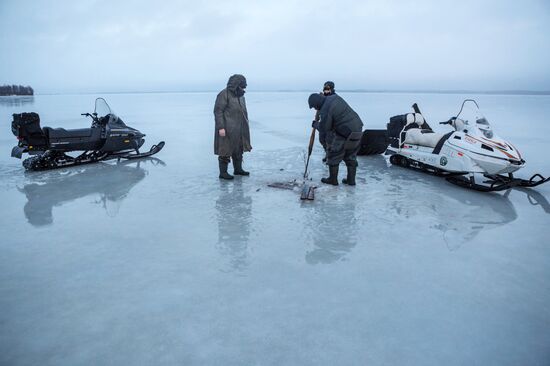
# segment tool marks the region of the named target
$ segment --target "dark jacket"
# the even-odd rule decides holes
[[[314,120],[315,122],[319,122],[320,120],[320,110],[317,110],[315,115]],[[318,93],[322,96],[326,98],[327,96],[336,95],[336,93],[334,92],[329,93],[331,94],[326,95],[323,93]]]
[[[327,142],[330,142],[332,136],[339,136],[346,139],[352,132],[362,132],[363,123],[357,113],[348,105],[346,101],[337,94],[324,97],[320,111],[320,115],[319,132],[327,135]]]
[[[215,126],[214,153],[220,156],[229,156],[251,150],[250,134],[246,104],[244,96],[237,96],[234,77],[231,77],[228,83],[228,87],[222,90],[217,96],[214,108]],[[226,133],[225,137],[219,136],[219,129],[225,129]]]

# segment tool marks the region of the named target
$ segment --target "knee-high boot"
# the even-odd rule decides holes
[[[334,185],[338,185],[338,174],[339,166],[337,165],[333,165],[329,166],[329,177],[327,178],[322,178],[321,181],[322,183]]]
[[[247,176],[250,174],[248,171],[243,170],[242,166],[242,162],[243,162],[242,156],[233,156],[233,163],[234,171],[234,175],[238,175]]]
[[[228,173],[229,158],[223,157],[221,157],[217,160],[219,160],[219,178],[229,180],[234,179],[234,177]]]

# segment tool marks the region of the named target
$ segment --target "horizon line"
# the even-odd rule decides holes
[[[342,89],[335,92],[352,93],[391,94],[409,94],[413,93],[428,94],[472,94],[495,95],[550,95],[550,90],[527,90],[523,89],[515,90],[511,89],[495,90],[459,89],[364,89],[363,89]],[[202,93],[216,93],[220,90],[208,89],[197,89],[195,90],[154,90],[100,91],[66,92],[57,92],[35,93],[34,95],[79,95],[102,94],[169,94]],[[259,90],[246,91],[248,93],[294,93],[313,92],[309,89],[263,89]],[[33,95],[12,95],[16,97],[28,97]]]

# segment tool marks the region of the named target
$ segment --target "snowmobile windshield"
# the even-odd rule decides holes
[[[493,132],[489,123],[485,117],[482,117],[478,119],[477,118],[476,122],[478,129],[483,133],[486,138],[490,139],[494,136]]]
[[[462,122],[466,128],[479,130],[481,134],[485,137],[489,139],[493,138],[494,135],[491,127],[487,119],[483,115],[480,110],[478,104],[473,100],[465,100],[462,105],[461,109],[457,117],[457,121],[458,123]]]
[[[95,106],[94,113],[96,113],[98,118],[101,118],[113,113],[110,108],[106,101],[102,98],[97,98],[95,102]]]
[[[127,127],[124,123],[111,109],[107,103],[103,98],[97,98],[95,104],[95,108],[94,112],[97,113],[97,117],[100,122],[98,122],[102,125],[108,124],[114,127]]]

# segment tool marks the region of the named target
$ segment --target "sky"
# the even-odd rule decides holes
[[[32,85],[38,93],[116,91],[176,91],[215,90],[223,88],[230,74],[241,73],[247,77],[250,90],[318,90],[325,80],[334,80],[339,90],[363,89],[373,90],[550,90],[550,0],[485,0],[440,1],[417,0],[352,1],[342,0],[263,1],[259,0],[200,1],[30,0],[0,0],[0,84]]]

